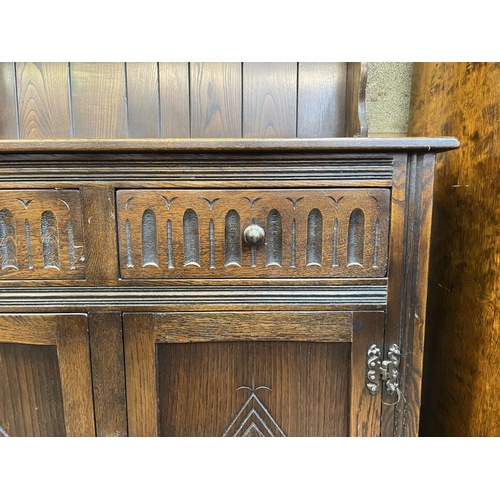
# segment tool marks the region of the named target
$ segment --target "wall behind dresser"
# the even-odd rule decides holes
[[[329,137],[354,135],[362,128],[357,120],[359,81],[364,85],[360,63],[144,63],[0,63],[0,139],[103,138],[249,137]]]

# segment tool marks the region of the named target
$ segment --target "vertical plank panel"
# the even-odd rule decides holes
[[[297,95],[297,63],[243,63],[243,137],[263,138],[268,137],[285,138],[296,137]]]
[[[12,437],[22,437],[47,436],[52,437],[65,436],[65,427],[59,371],[56,349],[54,345],[31,345],[11,343],[0,343],[0,437],[6,434]]]
[[[189,63],[159,63],[159,76],[161,125],[161,137],[168,138],[175,138],[190,137],[189,91]]]
[[[344,136],[346,123],[346,81],[347,63],[299,63],[298,74],[298,96],[297,137],[339,137]]]
[[[57,348],[61,378],[66,429],[67,436],[95,436],[95,430],[91,374],[90,365],[90,352],[87,319],[86,314],[71,314],[58,317],[57,334]]]
[[[241,110],[242,104],[241,81],[241,63],[190,63],[190,93],[191,137],[232,138],[238,138],[242,136]]]
[[[124,314],[123,319],[125,354],[127,400],[129,435],[137,437],[153,437],[158,435],[158,404],[156,390],[156,360],[153,323],[153,314]]]
[[[26,139],[71,138],[72,134],[70,113],[69,92],[68,63],[16,63],[20,137]]]
[[[367,378],[367,353],[370,346],[375,343],[382,351],[384,340],[384,314],[380,312],[355,312],[353,319],[353,341],[351,353],[351,396],[350,425],[350,436],[361,437],[373,437],[380,436],[381,428],[381,400],[382,388],[378,394],[372,395],[366,386]]]
[[[15,76],[15,67],[13,62],[0,62],[0,139],[18,139],[18,123]]]
[[[134,138],[156,138],[160,136],[160,121],[158,79],[158,63],[142,62],[140,63],[126,63],[126,75],[129,137]]]
[[[119,437],[127,435],[124,362],[121,313],[91,313],[89,317],[89,325],[91,345],[92,369],[97,436],[115,436]]]
[[[124,63],[70,63],[70,74],[74,136],[76,138],[123,138],[127,137],[126,99]]]

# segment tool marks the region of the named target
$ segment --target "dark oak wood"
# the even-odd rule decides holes
[[[359,153],[363,154],[381,152],[392,154],[396,152],[441,152],[458,148],[460,144],[458,140],[452,137],[414,137],[410,138],[287,138],[273,139],[269,138],[241,139],[104,139],[93,140],[87,139],[63,140],[29,141],[0,140],[0,150],[2,154],[9,152],[61,152],[80,152],[92,155],[100,152],[117,153],[150,152],[192,152],[196,153],[209,152],[230,152],[240,154],[257,151],[292,152],[299,152],[305,155],[326,152]]]
[[[381,392],[374,395],[367,391],[366,383],[367,365],[367,352],[371,345],[383,346],[384,342],[384,314],[380,312],[354,312],[353,317],[353,341],[351,349],[351,360],[350,409],[350,428],[349,435],[353,437],[379,437],[381,433]]]
[[[2,236],[2,247],[0,279],[82,279],[85,274],[85,264],[83,250],[83,240],[80,192],[76,189],[64,190],[23,190],[0,190],[0,229]]]
[[[124,379],[124,361],[122,327],[122,318],[119,312],[113,313],[93,313],[89,315],[89,327],[91,348],[92,378],[97,436],[108,436],[122,437],[127,435],[127,425],[126,402]]]
[[[86,236],[85,253],[85,259],[87,271],[87,285],[99,285],[115,283],[119,275],[118,268],[117,248],[115,239],[109,236],[115,232],[116,223],[114,191],[111,187],[94,186],[81,189],[83,203],[83,223]]]
[[[57,318],[57,350],[62,389],[66,431],[66,436],[95,436],[95,429],[90,361],[90,353],[87,320],[87,316],[82,314],[62,315]]]
[[[349,357],[349,344],[339,343],[239,342],[197,344],[165,344],[158,346],[159,436],[228,436],[247,437],[270,436],[346,436],[348,432],[348,380],[345,374],[348,369]]]
[[[70,63],[71,102],[73,122],[73,136],[77,138],[124,138],[128,136],[127,125],[127,114],[125,80],[125,69],[123,63],[79,63]]]
[[[243,63],[239,62],[205,63],[172,62],[112,63],[1,63],[0,78],[0,101],[3,111],[0,129],[0,139],[37,138],[43,139],[76,137],[80,138],[129,137],[141,138],[170,137],[319,137],[367,135],[364,101],[365,90],[367,63]],[[243,79],[243,67],[249,67],[248,90]]]
[[[72,128],[70,112],[70,101],[68,63],[16,63],[17,85],[17,92],[19,116],[20,139],[72,138]]]
[[[120,246],[120,268],[122,278],[223,277],[245,278],[262,277],[382,277],[386,275],[387,265],[389,189],[377,189],[323,190],[221,190],[199,191],[118,190],[117,203]],[[252,224],[257,224],[267,232],[261,244],[252,247],[242,240],[241,233]]]
[[[125,363],[126,369],[126,388],[128,427],[129,436],[136,437],[153,437],[158,435],[158,403],[156,387],[156,355],[155,336],[153,324],[154,316],[146,314],[125,314],[123,319]]]
[[[498,314],[500,273],[499,218],[500,179],[497,160],[499,153],[498,135],[500,131],[500,65],[496,63],[414,63],[409,125],[409,132],[415,135],[453,133],[462,143],[460,150],[441,157],[437,164],[434,200],[434,213],[431,243],[427,333],[422,400],[421,434],[425,436],[500,436],[500,357],[498,346],[500,335],[500,323]]]
[[[263,312],[259,311],[245,312],[238,311],[229,314],[213,313],[166,313],[154,317],[155,341],[159,343],[167,342],[171,343],[227,341],[229,340],[256,341],[261,339],[283,341],[352,342],[353,338],[352,324],[353,320],[351,312],[297,312],[293,311],[279,312]]]
[[[388,342],[397,342],[403,355],[401,361],[402,371],[405,375],[401,377],[401,395],[398,405],[384,407],[384,412],[389,414],[383,421],[388,422],[393,419],[392,410],[395,410],[394,435],[418,435],[423,359],[423,345],[425,322],[428,275],[429,246],[432,212],[432,200],[435,159],[433,153],[419,156],[411,155],[407,166],[406,179],[403,248],[403,264],[400,284],[395,280],[393,289],[389,284],[388,301],[398,301],[399,315],[394,307],[388,317]],[[399,253],[398,245],[394,244],[390,252]],[[396,289],[399,284],[402,288]]]
[[[73,246],[82,247],[82,275],[78,278],[28,275],[16,280],[12,269],[1,277],[0,302],[3,311],[25,317],[28,311],[37,316],[27,331],[42,331],[47,312],[58,313],[41,345],[57,345],[66,435],[223,435],[225,431],[249,436],[265,434],[391,436],[417,435],[418,430],[434,154],[459,145],[455,139],[197,139],[147,139],[0,142],[0,180],[5,188],[0,224],[0,254],[5,269],[12,265],[12,219],[28,202],[17,194],[43,194],[41,206],[46,213],[57,199],[67,212],[56,215],[62,221],[79,204],[82,237],[73,235]],[[397,390],[390,392],[382,382],[379,393],[368,389],[368,349],[373,343],[381,350],[381,362],[395,343],[403,354],[398,365]],[[267,233],[254,247],[247,230],[258,223]],[[252,382],[250,371],[258,373],[271,382]],[[225,386],[231,394],[227,402],[216,388]],[[198,401],[203,405],[203,419],[196,419]],[[256,388],[261,384],[272,384],[272,391]],[[42,229],[36,239],[43,248]],[[23,338],[19,332],[4,339]],[[253,410],[265,413],[261,421]]]
[[[161,132],[161,137],[169,137],[173,138],[184,137],[190,137],[190,113],[189,98],[190,94],[189,79],[189,63],[159,63],[159,77]]]
[[[127,107],[128,131],[128,136],[132,138],[149,138],[160,137],[160,113],[158,64],[153,62],[149,63],[125,63],[126,77]]]
[[[346,91],[347,63],[299,63],[298,70],[298,104],[297,113],[298,117],[297,128],[297,137],[340,137],[345,135]]]
[[[235,393],[239,385],[251,384],[252,374],[248,369],[265,379],[268,371],[274,386],[286,382],[288,388],[275,391],[271,398],[276,409],[277,418],[282,421],[289,435],[348,435],[348,379],[345,375],[349,361],[349,342],[320,343],[321,348],[311,343],[261,342],[221,344],[208,343],[205,349],[196,340],[196,332],[206,315],[184,315],[185,321],[174,324],[176,338],[174,342],[188,343],[191,349],[175,347],[171,350],[155,343],[165,344],[171,315],[125,314],[124,319],[125,347],[129,433],[134,436],[177,435],[222,435],[239,409],[231,407],[235,404],[239,406],[246,400],[231,403],[229,395],[210,394],[212,385],[219,386],[218,376],[213,380],[214,371],[227,370],[222,377],[232,379]],[[236,339],[241,328],[243,337],[248,315],[234,313],[226,324],[214,325],[219,330],[232,329]],[[172,388],[169,381],[172,377],[176,380],[183,379],[186,386]],[[278,328],[279,316],[267,315],[273,329]],[[316,370],[327,375],[318,385],[318,377],[311,372]],[[285,326],[293,332],[294,318]],[[203,415],[204,408],[211,408],[211,414]],[[221,404],[226,408],[226,413],[217,411]],[[215,337],[220,340],[228,337],[220,334]],[[311,352],[320,358],[315,360]],[[187,362],[191,355],[196,358]],[[224,344],[229,346],[226,354]],[[262,383],[256,381],[255,388]],[[268,398],[264,397],[264,406]]]
[[[0,343],[0,437],[15,437],[24,436],[31,437],[40,436],[57,437],[66,435],[65,420],[57,354],[55,345],[37,345],[21,343],[5,343]]]
[[[203,137],[220,138],[242,137],[242,72],[240,63],[190,63],[190,110],[191,138]]]
[[[132,436],[181,435],[258,435],[361,436],[416,435],[418,426],[433,163],[435,153],[458,147],[455,139],[352,139],[367,134],[364,106],[367,63],[3,63],[0,67],[0,138],[29,140],[0,141],[0,179],[3,195],[0,205],[0,346],[7,354],[8,389],[0,399],[7,402],[8,429],[11,433],[14,412],[20,415],[13,434]],[[393,342],[403,351],[397,378],[399,391],[371,393],[367,387],[368,347],[378,345],[383,360]],[[266,232],[263,242],[252,249],[247,228],[258,223]],[[53,257],[57,251],[67,259],[64,270]],[[16,365],[22,378],[10,377]],[[25,215],[37,207],[32,219]]]
[[[0,114],[0,139],[19,139],[19,127],[16,90],[15,63],[9,62],[0,62],[0,108],[2,111]]]
[[[90,365],[89,342],[87,328],[87,317],[84,313],[70,315],[0,315],[0,370],[6,370],[0,386],[0,400],[5,408],[0,417],[6,420],[5,426],[0,424],[7,434],[23,436],[95,436]]]
[[[248,138],[258,137],[265,138],[288,138],[297,136],[296,120],[297,86],[297,63],[243,63],[243,137]]]

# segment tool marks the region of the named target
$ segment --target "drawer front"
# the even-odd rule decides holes
[[[388,236],[390,205],[390,189],[364,189],[245,190],[117,190],[117,203],[121,277],[130,279],[183,278],[212,278],[385,277],[387,268]],[[265,231],[262,241],[250,246],[245,240],[244,232],[251,225],[258,225]]]
[[[16,280],[49,279],[83,279],[85,272],[85,262],[83,250],[82,210],[79,190],[34,189],[36,190],[0,190],[0,256],[1,260],[0,279]]]

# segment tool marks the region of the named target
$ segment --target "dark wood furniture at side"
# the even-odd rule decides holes
[[[428,259],[435,153],[458,147],[456,139],[350,139],[226,140],[89,140],[0,142],[0,280],[0,428],[4,435],[157,436],[404,436],[418,433]]]

